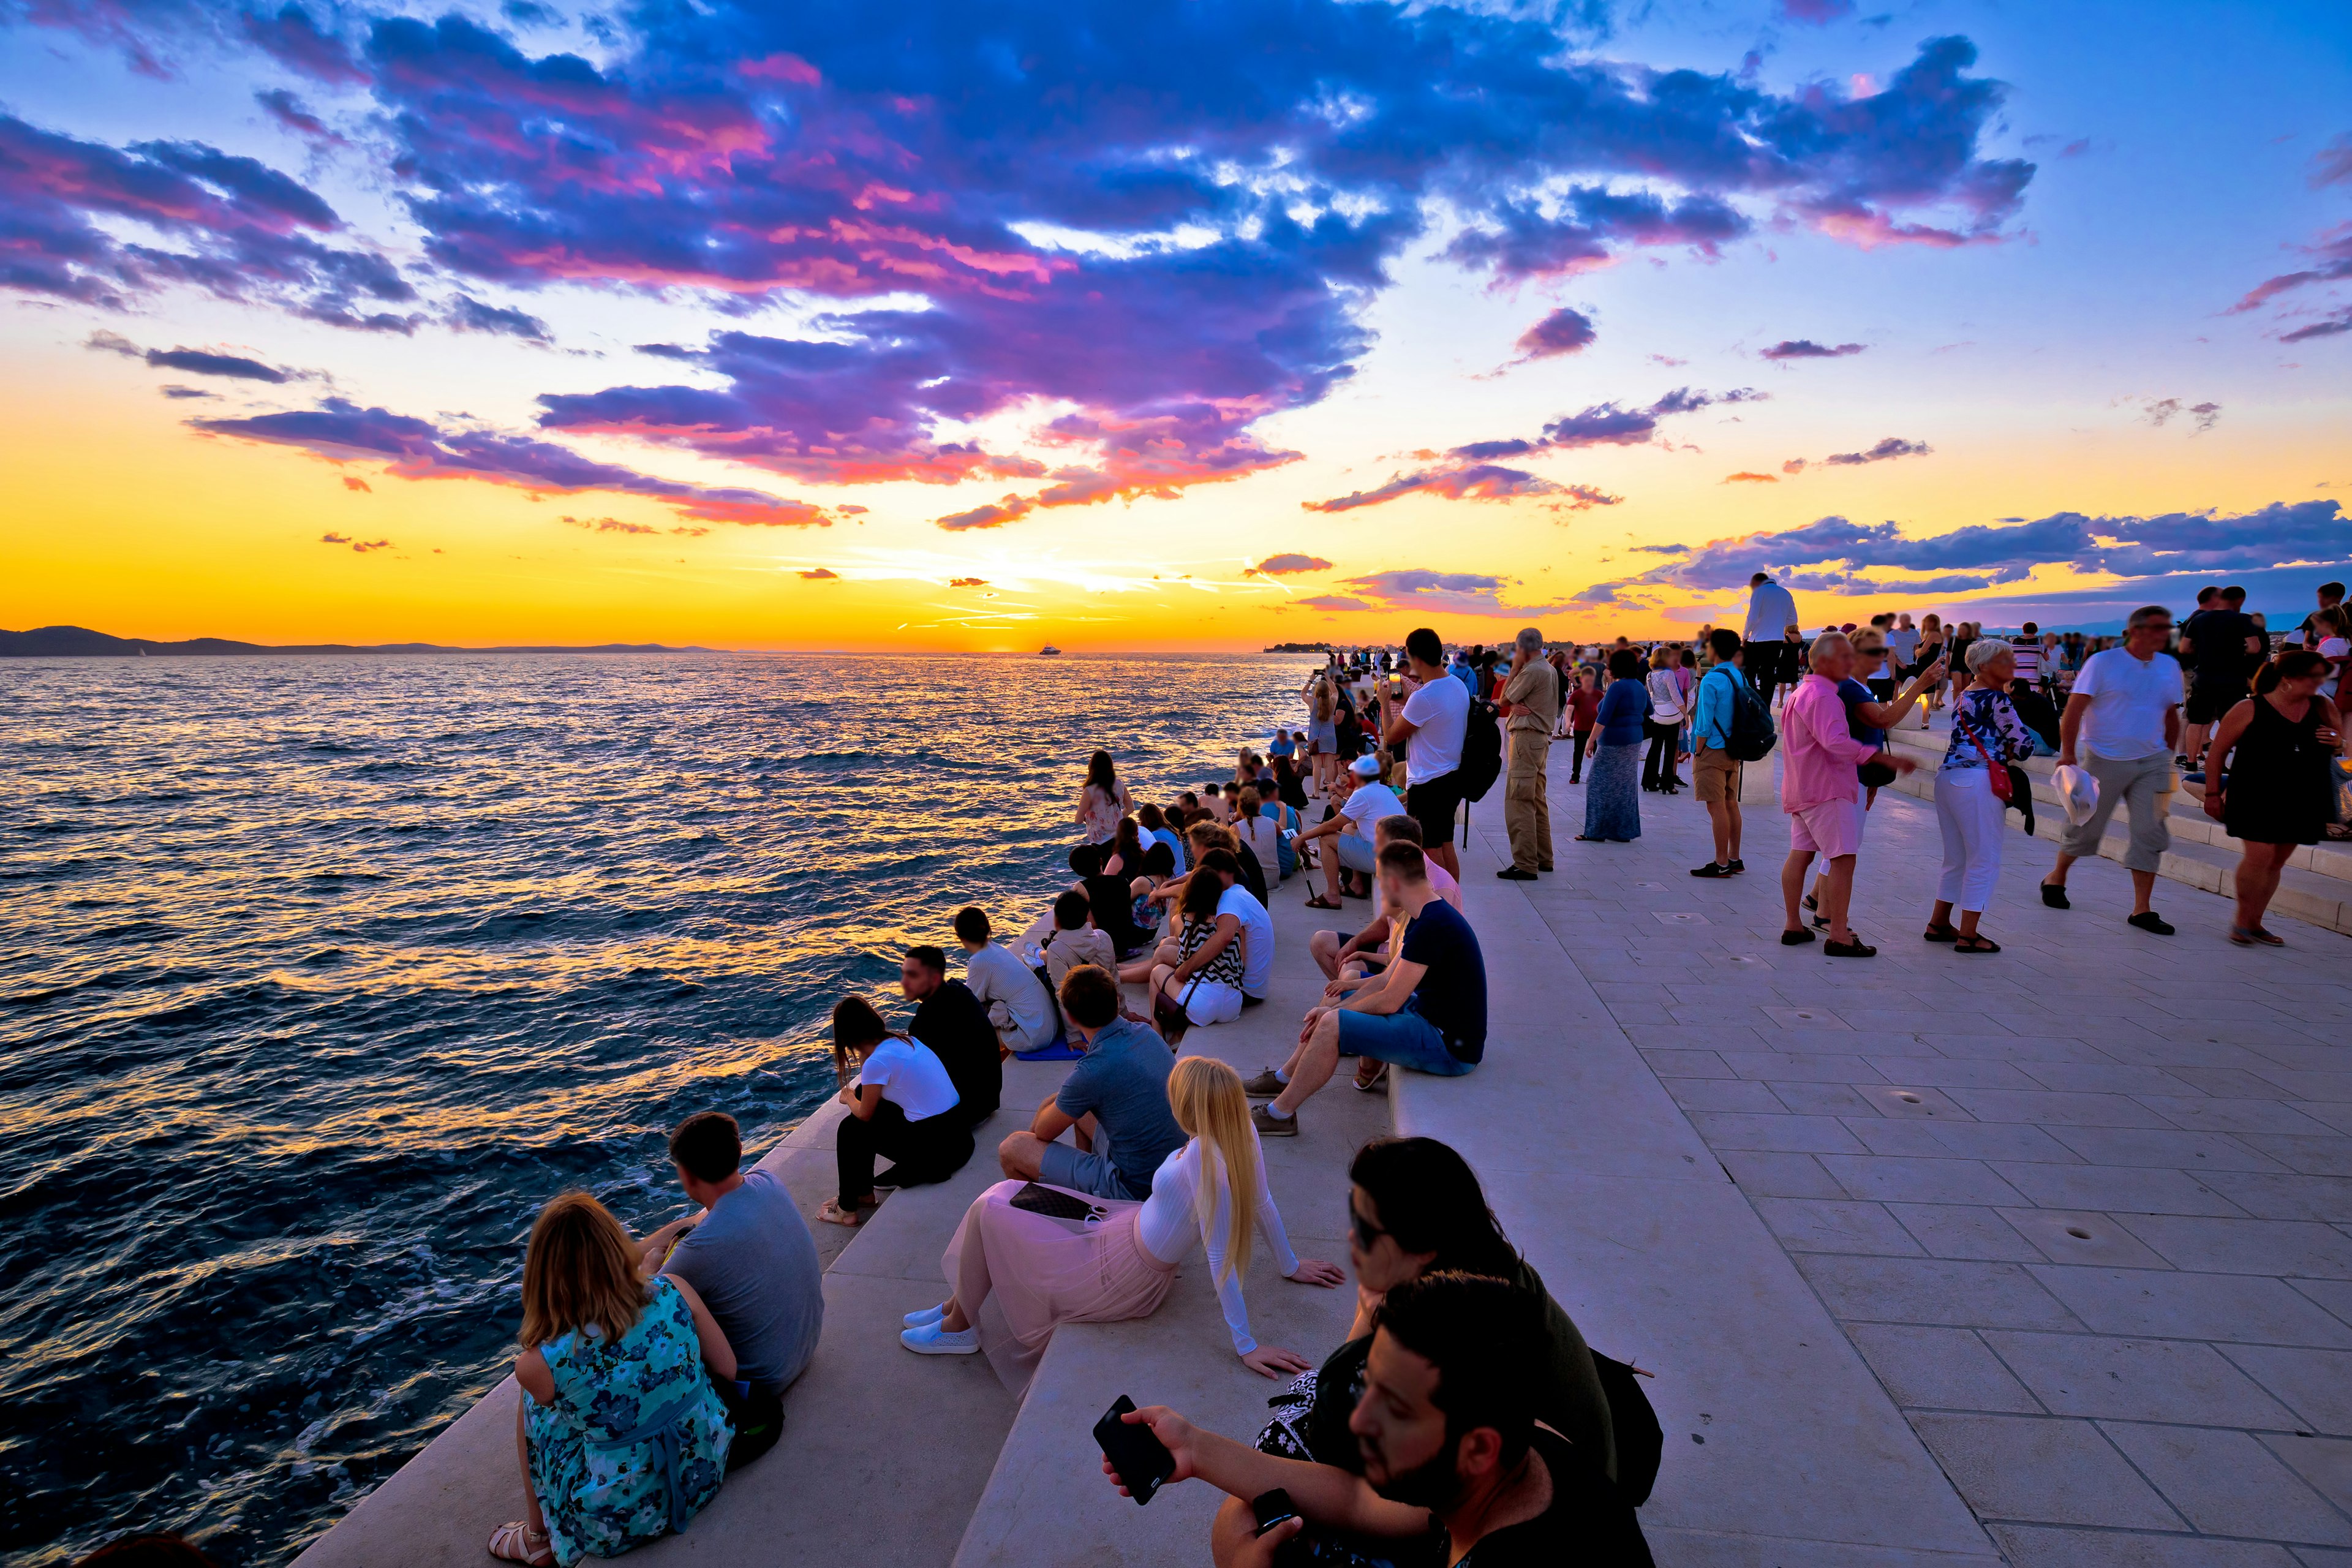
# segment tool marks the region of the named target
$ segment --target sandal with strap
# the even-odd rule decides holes
[[[547,1568],[555,1562],[551,1542],[544,1532],[531,1531],[524,1521],[512,1521],[500,1526],[489,1539],[488,1549],[493,1557],[527,1565],[530,1568]],[[535,1538],[538,1544],[534,1548],[531,1543]]]
[[[1979,934],[1965,934],[1958,937],[1955,945],[1955,952],[1974,954],[1997,953],[2002,950],[1998,943]]]
[[[1320,895],[1317,895],[1307,900],[1304,904],[1304,908],[1329,911],[1340,911],[1343,906],[1339,903],[1329,901]]]
[[[1957,942],[1960,937],[1958,929],[1948,923],[1929,925],[1923,933],[1924,940],[1932,942]]]

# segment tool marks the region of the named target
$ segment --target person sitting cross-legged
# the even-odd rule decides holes
[[[1392,842],[1378,856],[1380,884],[1391,919],[1410,921],[1397,961],[1388,966],[1380,988],[1365,987],[1340,1002],[1319,1005],[1307,1013],[1297,1047],[1283,1066],[1249,1082],[1252,1094],[1274,1091],[1273,1103],[1253,1110],[1253,1121],[1262,1136],[1295,1136],[1297,1108],[1328,1081],[1341,1055],[1351,1056],[1443,1076],[1460,1076],[1472,1071],[1482,1058],[1486,1031],[1486,979],[1480,945],[1468,922],[1440,897],[1427,876],[1427,862],[1419,846]],[[1378,1070],[1358,1081],[1367,1087],[1378,1081]]]
[[[1005,1175],[1116,1199],[1139,1201],[1150,1196],[1153,1172],[1187,1140],[1170,1109],[1167,1082],[1174,1058],[1166,1043],[1153,1030],[1122,1015],[1118,982],[1103,969],[1089,965],[1071,970],[1061,984],[1060,1003],[1076,1039],[1086,1050],[1055,1093],[1042,1102],[1030,1128],[1006,1136],[997,1152]],[[1058,1142],[1066,1130],[1075,1143]]]

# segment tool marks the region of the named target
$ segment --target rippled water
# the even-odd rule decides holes
[[[822,1022],[843,989],[881,992],[908,942],[951,943],[947,917],[965,900],[1026,921],[1058,871],[1087,751],[1103,743],[1145,798],[1229,773],[1234,747],[1296,714],[1300,658],[456,657],[18,662],[0,666],[0,1553],[30,1564],[60,1561],[121,1528],[184,1530],[228,1563],[282,1563],[498,1380],[510,1353],[523,1241],[537,1205],[562,1186],[587,1185],[635,1225],[678,1213],[662,1131],[693,1109],[730,1110],[761,1147],[817,1103],[831,1083]]]

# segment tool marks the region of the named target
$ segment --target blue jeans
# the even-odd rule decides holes
[[[1434,1076],[1465,1076],[1477,1063],[1458,1058],[1449,1047],[1443,1035],[1409,1006],[1385,1016],[1350,1011],[1339,1011],[1339,1054],[1343,1057],[1366,1057]]]
[[[1108,1135],[1097,1132],[1094,1152],[1087,1152],[1058,1141],[1045,1145],[1040,1156],[1040,1180],[1043,1184],[1123,1201],[1135,1201],[1139,1195],[1130,1191],[1119,1172],[1109,1157]]]

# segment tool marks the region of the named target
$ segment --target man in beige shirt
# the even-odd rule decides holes
[[[1554,868],[1546,778],[1549,750],[1562,700],[1557,673],[1541,656],[1542,639],[1539,631],[1530,626],[1517,633],[1509,676],[1501,689],[1509,745],[1504,814],[1514,863],[1497,873],[1503,879],[1529,880]]]

